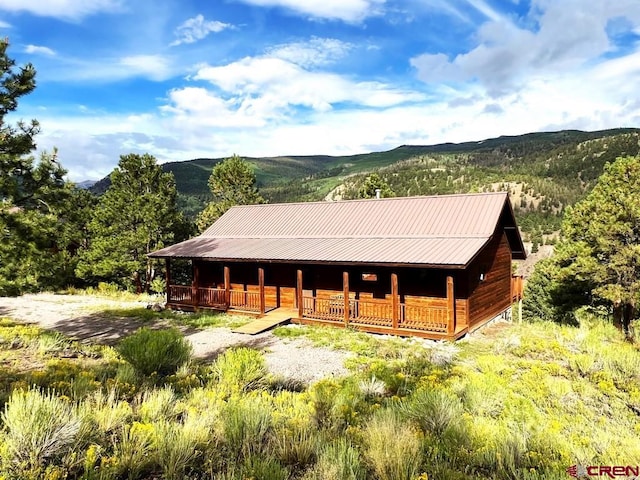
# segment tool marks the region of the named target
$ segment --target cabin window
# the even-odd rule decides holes
[[[367,281],[374,282],[378,280],[377,275],[378,274],[372,273],[362,273],[362,279],[363,281]]]

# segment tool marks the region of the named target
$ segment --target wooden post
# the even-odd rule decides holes
[[[171,285],[171,261],[169,257],[165,258],[165,266],[166,270],[165,274],[166,286],[166,300],[167,304],[170,303],[171,299],[170,295]]]
[[[298,311],[298,317],[303,319],[303,312],[304,314],[303,305],[303,274],[302,270],[297,270],[296,294]]]
[[[447,276],[447,313],[448,321],[447,332],[450,336],[455,333],[455,302],[454,285],[454,281],[452,276]]]
[[[193,270],[192,293],[192,303],[196,311],[198,308],[198,299],[199,277],[199,264],[193,261]]]
[[[230,270],[228,266],[224,266],[223,270],[224,282],[225,295],[224,298],[226,309],[230,309]]]
[[[260,315],[264,315],[266,309],[265,306],[265,300],[264,277],[264,270],[261,266],[258,270],[259,290]]]
[[[391,273],[391,285],[392,307],[392,328],[397,329],[399,321],[399,303],[398,282],[398,278],[396,273]]]
[[[344,323],[347,327],[349,323],[349,313],[350,315],[349,308],[349,273],[345,271],[343,274],[343,285],[344,307]]]

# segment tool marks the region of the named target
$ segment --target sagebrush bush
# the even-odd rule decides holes
[[[318,438],[315,431],[310,424],[304,424],[291,427],[278,427],[274,432],[272,441],[274,454],[283,464],[300,468],[305,467],[314,461],[318,444]]]
[[[177,415],[176,406],[176,395],[171,387],[165,386],[166,387],[147,390],[137,396],[137,402],[138,404],[137,413],[143,422],[148,423],[173,419]]]
[[[155,425],[156,437],[156,447],[155,451],[156,463],[161,467],[164,480],[182,480],[188,467],[201,455],[211,432],[205,423],[199,422],[194,417],[190,417],[183,423],[161,422]]]
[[[423,388],[418,390],[410,397],[405,401],[401,403],[399,409],[405,416],[419,425],[425,433],[431,433],[439,435],[458,423],[461,417],[463,410],[461,400],[454,394],[443,390],[427,388]]]
[[[118,347],[118,351],[123,358],[132,365],[138,374],[145,376],[150,376],[155,373],[160,376],[175,374],[178,368],[190,360],[192,352],[191,345],[176,328],[160,330],[152,330],[145,327],[121,341]]]
[[[267,370],[264,359],[263,354],[256,350],[244,347],[228,349],[217,358],[213,370],[214,380],[218,382],[221,388],[231,392],[236,391],[246,391],[256,388],[265,384],[265,378],[267,374]]]
[[[402,420],[400,416],[393,410],[388,409],[381,411],[374,415],[367,425],[364,431],[364,437],[366,444],[366,455],[377,477],[381,480],[414,480],[418,475],[422,460],[421,451],[421,440],[418,431]]]
[[[359,451],[346,439],[343,437],[335,440],[323,446],[320,450],[316,464],[308,476],[309,479],[336,480],[363,480],[367,477],[365,468],[362,463]]]
[[[18,478],[38,478],[46,463],[50,463],[56,458],[70,451],[86,432],[83,428],[83,420],[74,405],[58,397],[53,393],[33,389],[28,391],[14,391],[5,406],[2,419],[6,431],[4,440],[7,458],[2,459],[10,465],[4,467],[11,469],[19,469],[16,473]]]
[[[249,397],[233,396],[226,404],[221,416],[224,441],[231,456],[237,458],[246,457],[263,452],[267,444],[267,436],[272,422],[271,407],[259,397]]]

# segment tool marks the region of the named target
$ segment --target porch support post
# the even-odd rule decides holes
[[[198,302],[199,275],[199,264],[193,260],[193,270],[192,293],[192,302],[195,310],[197,310],[199,305]]]
[[[167,304],[170,303],[171,299],[171,292],[170,294],[171,288],[171,270],[170,272],[171,266],[171,261],[169,257],[165,257],[165,266],[166,272],[165,270],[166,290],[166,300]]]
[[[296,292],[297,303],[298,311],[298,317],[303,318],[303,274],[302,270],[298,269],[297,271]]]
[[[399,321],[399,305],[398,282],[398,278],[396,273],[391,273],[391,285],[392,307],[392,328],[397,329]]]
[[[349,313],[350,315],[349,308],[349,273],[345,271],[343,274],[343,285],[344,307],[344,323],[347,327],[349,323]]]
[[[266,309],[265,306],[265,300],[264,277],[264,270],[261,266],[258,270],[259,290],[259,302],[260,314],[263,315]]]
[[[226,308],[227,309],[231,308],[230,307],[230,271],[229,267],[225,265],[223,269],[224,283],[224,291],[225,289],[224,300]]]
[[[447,276],[447,283],[446,287],[447,293],[447,317],[448,323],[447,328],[447,332],[449,335],[453,335],[455,331],[455,302],[454,285],[454,281],[452,276]]]

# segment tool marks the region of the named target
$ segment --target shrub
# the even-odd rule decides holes
[[[82,419],[72,405],[50,392],[44,393],[36,389],[27,391],[14,391],[5,407],[2,418],[6,430],[5,445],[7,456],[4,460],[9,462],[12,467],[21,470],[17,473],[19,478],[37,478],[46,462],[50,462],[55,458],[69,452],[72,446],[82,437],[83,431]]]
[[[399,415],[394,410],[384,410],[373,416],[364,431],[364,437],[366,445],[366,455],[377,477],[381,480],[413,480],[417,477],[421,463],[421,442],[418,432],[409,425],[402,421]]]
[[[113,444],[114,458],[116,462],[114,466],[115,473],[121,478],[126,474],[128,479],[133,479],[138,478],[141,473],[151,467],[151,454],[155,436],[154,429],[152,425],[135,422],[131,426],[127,425],[122,428],[119,436],[113,436]]]
[[[184,423],[176,423],[162,422],[156,425],[156,463],[162,468],[164,480],[182,480],[186,470],[195,460],[200,455],[210,433],[206,425],[191,417]]]
[[[213,371],[215,380],[220,384],[220,386],[230,392],[237,391],[246,391],[256,388],[264,383],[267,371],[263,355],[259,351],[244,347],[227,350],[217,358]]]
[[[242,479],[278,480],[287,480],[289,477],[289,471],[284,467],[274,458],[267,456],[262,456],[252,455],[245,460],[242,466]]]
[[[161,376],[165,376],[173,374],[191,358],[192,348],[190,344],[177,329],[153,330],[145,327],[121,341],[118,350],[122,357],[131,364],[138,374],[145,376],[150,376],[155,373]]]
[[[283,427],[276,428],[273,438],[273,448],[275,455],[283,464],[298,467],[304,467],[310,464],[314,459],[318,443],[318,439],[314,431],[309,424],[289,428]]]
[[[361,461],[360,454],[357,449],[353,447],[349,441],[344,438],[340,438],[324,446],[320,451],[317,462],[312,472],[312,478],[327,480],[364,480],[366,477],[366,471],[363,466]]]
[[[156,388],[145,391],[137,397],[138,407],[137,412],[143,422],[150,423],[156,421],[169,420],[176,415],[175,409],[176,403],[176,397],[171,387],[166,386],[160,389]]]
[[[408,418],[418,423],[425,433],[432,433],[438,435],[442,434],[448,429],[458,423],[463,410],[460,399],[455,395],[444,390],[428,389],[423,388],[418,390],[406,401],[400,404],[400,411]]]
[[[225,443],[232,457],[239,458],[261,453],[266,445],[267,436],[271,423],[271,407],[258,397],[235,397],[230,398],[222,414],[222,426]]]

